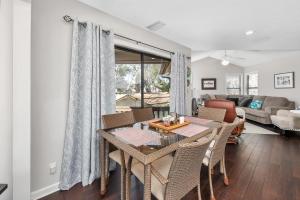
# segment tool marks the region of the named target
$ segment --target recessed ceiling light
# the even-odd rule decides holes
[[[158,22],[155,22],[152,24],[146,27],[148,29],[152,31],[156,31],[160,29],[166,25],[165,23],[161,21],[156,21]]]
[[[224,59],[223,59],[221,63],[224,67],[225,66],[229,65],[230,62],[228,60]]]
[[[245,35],[249,36],[254,34],[254,31],[253,30],[249,30],[245,32]]]

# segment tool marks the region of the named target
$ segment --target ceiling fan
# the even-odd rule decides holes
[[[227,50],[224,50],[224,55],[222,59],[221,64],[224,66],[226,66],[230,64],[230,61],[228,60],[233,59],[238,59],[243,60],[246,58],[231,56],[227,55]]]

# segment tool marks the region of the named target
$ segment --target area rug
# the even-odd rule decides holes
[[[246,130],[243,131],[243,133],[252,134],[264,134],[279,135],[279,134],[275,132],[261,127],[248,122],[246,122],[245,125]]]

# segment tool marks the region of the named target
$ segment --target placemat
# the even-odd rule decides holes
[[[111,133],[127,143],[133,145],[137,147],[144,145],[152,141],[158,140],[159,138],[159,137],[152,134],[148,134],[147,131],[148,130],[142,130],[135,128],[125,128],[127,129],[118,130],[114,132]]]
[[[188,125],[171,131],[174,133],[187,137],[191,137],[204,131],[209,129],[210,128],[199,125],[194,124],[190,124]]]

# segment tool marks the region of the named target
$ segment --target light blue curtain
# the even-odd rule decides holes
[[[114,49],[113,32],[104,32],[100,26],[90,23],[81,24],[76,19],[73,24],[72,56],[71,61],[69,98],[69,107],[65,135],[64,147],[60,179],[60,189],[67,190],[77,183],[82,182],[83,187],[90,184],[100,175],[99,156],[99,136],[95,131],[101,127],[100,120],[101,115],[115,112],[115,64]]]
[[[182,53],[181,53],[176,52],[171,58],[171,81],[170,98],[171,96],[170,103],[170,110],[171,112],[175,112],[181,115],[183,115],[187,114],[187,68],[190,64],[190,59],[186,58],[188,57]]]

